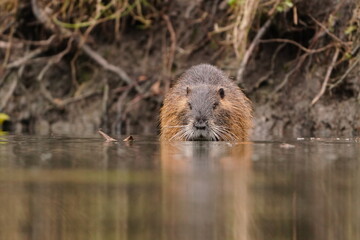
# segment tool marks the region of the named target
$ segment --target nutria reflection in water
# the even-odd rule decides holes
[[[161,146],[161,161],[163,193],[163,205],[164,212],[163,221],[169,226],[164,234],[169,234],[176,239],[248,239],[249,235],[250,202],[249,200],[248,185],[250,181],[252,144],[240,144],[232,146],[221,142],[170,142],[162,141]]]
[[[220,141],[243,141],[247,139],[252,123],[252,111],[250,102],[237,85],[226,76],[224,72],[213,66],[206,64],[202,64],[193,67],[182,74],[175,85],[166,96],[164,102],[160,115],[161,135],[161,140],[197,140]]]

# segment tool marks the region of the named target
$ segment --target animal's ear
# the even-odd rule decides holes
[[[222,100],[225,96],[225,93],[223,88],[220,88],[218,91],[219,94]]]
[[[186,89],[186,95],[188,96],[191,91],[191,90],[188,86]]]

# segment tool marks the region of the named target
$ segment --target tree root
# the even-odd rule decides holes
[[[111,64],[100,55],[89,47],[88,45],[84,44],[81,48],[84,52],[85,53],[102,67],[106,70],[110,71],[114,73],[120,77],[120,79],[124,80],[128,85],[132,85],[134,84],[134,80],[133,80],[129,77],[125,71],[120,68],[116,66]],[[145,91],[144,90],[140,88],[141,87],[136,84],[135,83],[135,88],[139,93],[143,93]]]
[[[258,44],[260,40],[260,39],[264,34],[266,32],[272,21],[272,20],[270,17],[266,22],[260,29],[257,33],[254,39],[247,50],[246,51],[243,58],[238,70],[237,73],[236,83],[238,84],[242,82],[243,74],[248,61],[249,60],[251,55],[255,48]]]
[[[274,71],[276,58],[281,50],[285,47],[286,44],[284,43],[280,45],[279,45],[274,52],[272,57],[271,60],[270,70],[265,74],[258,80],[257,79],[256,84],[253,90],[259,88],[260,84],[266,81],[273,75]]]
[[[283,80],[275,89],[272,94],[274,94],[280,91],[287,83],[291,75],[293,75],[301,66],[305,60],[309,55],[309,53],[306,53],[301,56],[300,55],[300,60],[299,60],[294,68],[287,73],[286,74]]]
[[[176,48],[177,42],[176,34],[172,24],[168,16],[169,15],[163,15],[163,18],[165,22],[170,35],[171,42],[170,49],[166,57],[166,67],[167,75],[170,75],[171,73],[172,65],[173,65]]]
[[[0,103],[0,111],[4,109],[6,106],[9,100],[13,94],[17,86],[19,77],[20,74],[16,74],[15,72],[11,72],[7,77],[8,78],[13,78],[9,80],[11,81],[11,82],[9,87],[4,95],[1,96]],[[20,68],[19,72],[23,71]]]
[[[318,101],[325,92],[327,85],[328,82],[330,78],[330,76],[334,67],[335,67],[336,61],[338,57],[340,50],[339,48],[336,48],[333,56],[332,61],[327,70],[327,72],[321,87],[320,92],[316,95],[314,99],[312,100],[311,105],[312,106]]]
[[[296,46],[302,50],[307,53],[313,54],[315,53],[319,53],[324,51],[330,48],[337,46],[339,44],[333,43],[329,44],[321,48],[315,49],[310,49],[306,48],[300,44],[295,41],[287,39],[268,39],[264,40],[260,40],[260,42],[264,43],[275,42],[283,42],[292,44]]]
[[[47,47],[40,47],[32,51],[23,57],[19,59],[18,59],[13,62],[6,65],[5,68],[9,69],[13,68],[17,68],[28,63],[29,60],[44,52],[49,48]]]
[[[333,84],[330,85],[329,89],[331,90],[339,85],[340,85],[340,84],[348,75],[355,67],[359,62],[360,64],[360,56],[358,56],[354,63],[349,67],[345,73],[341,76],[339,80],[338,80]]]
[[[109,63],[100,55],[92,49],[86,44],[82,44],[85,40],[68,30],[60,27],[56,25],[51,21],[49,17],[43,10],[39,8],[37,0],[31,0],[32,9],[35,16],[46,28],[50,30],[55,34],[64,38],[72,38],[77,41],[79,46],[83,51],[85,53],[102,67],[106,70],[113,72],[129,85],[133,84],[134,81],[130,78],[124,70],[120,68]],[[136,90],[140,93],[144,92],[139,86],[135,86]]]

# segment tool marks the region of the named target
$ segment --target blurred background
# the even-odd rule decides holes
[[[153,135],[158,133],[158,116],[164,95],[182,72],[193,65],[201,63],[208,63],[218,66],[231,76],[253,102],[255,119],[253,134],[254,139],[289,136],[350,137],[360,135],[360,3],[356,0],[212,0],[73,0],[1,0],[0,8],[0,113],[5,114],[0,122],[11,120],[13,131],[20,133],[90,135],[100,129],[113,134],[134,134]]]

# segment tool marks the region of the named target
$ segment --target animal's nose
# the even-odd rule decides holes
[[[207,126],[207,122],[206,119],[202,118],[198,118],[194,119],[196,120],[194,123],[194,127],[198,130],[205,130]]]

